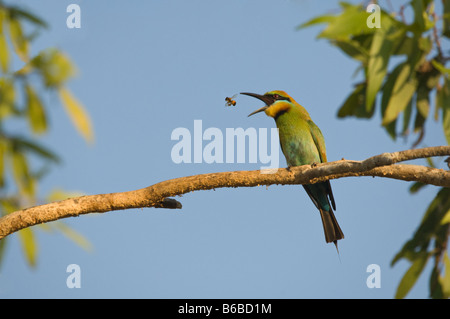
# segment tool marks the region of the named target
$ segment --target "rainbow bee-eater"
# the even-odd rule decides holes
[[[274,118],[279,132],[281,148],[289,167],[327,162],[325,143],[324,138],[321,131],[318,127],[311,119],[306,109],[299,104],[284,91],[275,90],[268,92],[263,95],[251,93],[240,93],[254,97],[264,102],[266,105],[248,115],[250,116],[263,111],[270,117]],[[314,204],[320,212],[322,222],[324,230],[325,238],[327,243],[333,242],[337,246],[337,241],[345,237],[336,219],[333,211],[336,207],[330,183],[331,182],[327,181],[313,184],[303,185],[304,188]]]

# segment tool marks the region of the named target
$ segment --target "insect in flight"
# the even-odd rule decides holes
[[[226,97],[225,99],[226,103],[226,106],[231,106],[231,105],[235,106],[236,105],[236,101],[233,99],[238,95],[237,94],[233,95],[230,99],[230,97]]]

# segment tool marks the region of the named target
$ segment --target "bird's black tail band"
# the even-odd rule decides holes
[[[320,209],[320,213],[324,230],[325,238],[326,242],[328,243],[333,242],[336,244],[338,240],[343,239],[344,235],[339,225],[331,208],[331,206],[329,211],[326,211],[322,209]]]

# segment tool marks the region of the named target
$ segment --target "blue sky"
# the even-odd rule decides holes
[[[63,163],[53,169],[38,190],[43,196],[55,188],[94,194],[134,190],[173,178],[211,172],[260,169],[260,163],[176,164],[171,160],[172,131],[180,126],[193,130],[194,120],[202,120],[203,128],[273,128],[276,123],[262,113],[248,118],[249,113],[262,106],[257,100],[242,96],[236,97],[237,107],[225,108],[224,98],[239,92],[263,93],[275,89],[285,90],[307,109],[324,134],[329,161],[345,159],[361,160],[377,154],[408,149],[413,140],[393,142],[381,127],[378,113],[372,120],[337,119],[337,111],[357,80],[352,78],[357,65],[323,40],[316,39],[320,26],[296,32],[295,26],[316,16],[338,8],[338,1],[285,0],[233,1],[68,1],[16,1],[49,22],[50,29],[41,34],[32,48],[33,54],[53,45],[67,53],[78,67],[79,75],[68,86],[89,111],[94,125],[96,143],[89,145],[78,135],[54,94],[44,95],[50,106],[51,132],[40,140],[63,158]],[[339,244],[340,257],[333,246],[325,243],[319,214],[301,186],[278,186],[201,191],[181,196],[183,210],[139,209],[88,215],[63,221],[89,239],[95,249],[89,253],[58,233],[50,233],[36,227],[39,249],[38,266],[33,270],[27,266],[16,234],[9,237],[5,260],[0,270],[0,298],[354,298],[391,298],[409,264],[402,261],[391,267],[391,259],[416,229],[427,206],[438,190],[431,185],[412,197],[408,192],[408,182],[366,177],[332,180],[337,207],[336,216],[346,236]],[[446,145],[440,124],[429,122],[423,145]],[[81,9],[81,29],[66,28],[67,5],[78,3]],[[68,264],[78,264],[81,270],[81,289],[69,289],[66,285]],[[381,288],[369,289],[366,284],[369,264],[379,264],[381,271]],[[408,297],[427,298],[430,264]],[[287,165],[280,151],[280,167]]]

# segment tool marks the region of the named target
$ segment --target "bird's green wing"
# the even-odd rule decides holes
[[[327,162],[326,151],[325,143],[323,135],[321,131],[317,125],[311,120],[307,120],[310,130],[310,132],[313,138],[315,144],[319,152],[319,155],[322,163]],[[329,180],[325,182],[324,183],[326,192],[330,200],[334,210],[336,210],[336,207],[334,198],[331,187],[330,181]]]
[[[307,120],[310,130],[310,132],[313,138],[315,144],[319,152],[319,157],[320,155],[321,162],[327,162],[326,151],[325,143],[324,138],[321,131],[317,125],[311,120]]]

